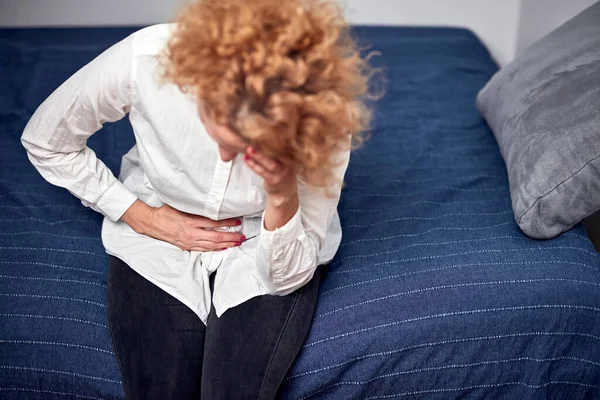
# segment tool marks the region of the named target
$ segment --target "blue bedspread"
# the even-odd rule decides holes
[[[379,102],[371,138],[353,155],[339,209],[344,229],[343,242],[324,279],[312,329],[283,386],[282,399],[492,398],[497,399],[563,399],[600,398],[600,260],[580,225],[550,242],[528,239],[518,229],[511,210],[506,170],[492,134],[474,107],[475,95],[497,68],[484,47],[471,32],[459,29],[357,28],[359,38],[384,54],[375,63],[384,67],[389,81],[384,99]],[[52,399],[57,398],[122,399],[119,372],[112,353],[106,318],[106,256],[100,240],[101,215],[83,207],[74,196],[45,182],[31,166],[18,139],[32,112],[63,80],[104,49],[133,30],[129,29],[69,29],[61,30],[0,30],[0,398]],[[106,126],[88,142],[102,160],[117,174],[121,157],[134,142],[127,120]]]

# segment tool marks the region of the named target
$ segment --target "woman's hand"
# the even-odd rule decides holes
[[[246,239],[243,234],[215,231],[210,229],[240,225],[241,221],[234,219],[215,221],[204,217],[182,212],[173,208],[166,204],[157,208],[149,206],[138,199],[125,213],[120,219],[131,226],[134,231],[172,244],[184,250],[191,251],[216,251],[240,245]]]
[[[246,151],[244,158],[245,162],[252,170],[263,178],[264,182],[264,187],[267,194],[267,203],[264,220],[264,228],[270,231],[277,229],[286,224],[294,215],[297,211],[299,206],[297,172],[294,164],[291,160],[281,159],[272,159],[262,154],[256,149],[249,147]]]
[[[252,170],[263,178],[265,190],[270,197],[275,198],[287,199],[297,194],[297,179],[296,168],[292,161],[284,159],[272,159],[262,154],[253,147],[249,147],[246,151],[244,158],[245,162]]]

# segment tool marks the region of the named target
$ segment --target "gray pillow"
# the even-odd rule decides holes
[[[513,210],[518,224],[525,234],[534,238],[551,238],[569,229],[583,219],[600,209],[600,3],[596,3],[527,49],[523,55],[500,70],[477,95],[477,106],[493,131],[507,166]]]

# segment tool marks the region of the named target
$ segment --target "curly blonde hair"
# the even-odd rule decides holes
[[[164,78],[176,84],[184,91],[190,90],[201,101],[206,112],[216,123],[226,126],[271,157],[287,157],[295,162],[299,178],[310,184],[322,187],[334,184],[333,170],[336,165],[336,154],[360,142],[362,133],[368,128],[371,115],[366,103],[369,87],[370,68],[366,58],[362,58],[339,5],[334,0],[198,0],[183,8],[165,51]]]

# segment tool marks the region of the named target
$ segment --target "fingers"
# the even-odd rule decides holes
[[[190,247],[189,251],[220,251],[239,246],[241,244],[238,242],[225,242],[219,243],[202,240]]]
[[[240,218],[233,218],[217,221],[201,216],[185,213],[166,204],[161,207],[163,223],[157,225],[148,235],[155,238],[172,244],[184,250],[193,251],[216,251],[241,245],[247,239],[243,234],[236,232],[221,232],[218,228],[239,226],[243,223]]]
[[[216,221],[216,227],[229,227],[238,226],[242,223],[240,219],[234,218],[229,218],[231,219],[227,219]]]
[[[248,155],[247,159],[263,171],[267,173],[274,173],[280,168],[280,164],[276,161],[256,151],[253,147],[249,147],[246,154]]]
[[[191,223],[193,227],[202,228],[208,228],[231,227],[238,226],[242,223],[241,219],[237,218],[233,218],[216,221],[199,215],[191,215],[190,213],[191,219]]]
[[[255,172],[266,180],[270,181],[281,174],[284,166],[277,160],[272,159],[257,151],[250,146],[244,156],[245,163]]]
[[[268,178],[270,176],[262,166],[252,159],[248,157],[245,157],[246,164],[252,169],[255,173],[264,178]]]
[[[199,234],[198,241],[206,241],[216,243],[222,243],[227,242],[240,243],[245,242],[246,238],[243,234],[235,233],[224,232],[203,230]]]

